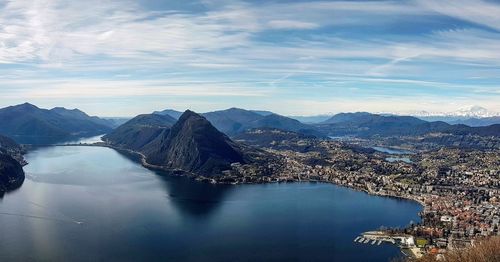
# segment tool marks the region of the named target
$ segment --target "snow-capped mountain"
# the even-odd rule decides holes
[[[461,108],[455,111],[447,112],[437,112],[421,111],[401,112],[395,113],[398,115],[409,115],[419,117],[446,117],[469,118],[480,118],[495,117],[499,117],[500,113],[491,111],[485,108],[480,106],[476,105],[472,106]]]
[[[485,108],[480,106],[470,106],[472,107],[464,108],[460,109],[454,112],[451,112],[451,115],[478,118],[490,117],[499,115],[498,113],[489,111]]]

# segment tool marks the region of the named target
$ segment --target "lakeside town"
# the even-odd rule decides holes
[[[462,149],[454,147],[436,147],[416,152],[401,150],[396,155],[375,150],[363,146],[371,145],[374,141],[363,141],[358,139],[353,142],[345,141],[306,139],[290,139],[269,143],[265,150],[277,158],[265,165],[246,165],[234,164],[232,169],[219,178],[196,178],[214,183],[257,183],[306,181],[327,182],[363,191],[375,195],[403,198],[416,201],[424,207],[420,213],[421,221],[402,229],[384,229],[382,234],[390,239],[406,239],[403,241],[393,241],[409,255],[418,258],[425,254],[441,255],[450,250],[471,246],[475,240],[500,234],[500,151],[496,149]],[[264,172],[270,175],[257,176]],[[363,238],[375,240],[379,238]]]

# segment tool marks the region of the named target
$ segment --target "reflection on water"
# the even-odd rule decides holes
[[[412,220],[417,222],[421,207],[413,202],[373,196],[328,184],[316,183],[298,183],[226,186],[198,183],[186,178],[166,176],[146,169],[126,156],[108,148],[92,147],[50,147],[37,149],[26,156],[30,164],[25,167],[27,179],[20,189],[5,196],[0,205],[0,261],[38,260],[55,261],[136,261],[140,260],[191,261],[386,261],[391,257],[400,254],[397,248],[389,245],[373,246],[353,243],[353,239],[361,232],[384,226],[405,226]]]
[[[200,217],[205,218],[218,208],[223,202],[226,196],[231,193],[232,186],[225,185],[212,185],[204,183],[197,183],[189,179],[176,177],[162,176],[162,180],[168,192],[168,197],[173,205],[181,212],[194,218]],[[178,180],[172,183],[173,179]]]

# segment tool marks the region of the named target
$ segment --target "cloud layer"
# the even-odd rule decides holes
[[[81,108],[96,114],[113,115],[130,115],[168,107],[191,108],[202,111],[232,106],[275,110],[284,114],[307,114],[329,112],[365,110],[369,111],[450,110],[470,104],[478,104],[500,111],[500,47],[500,5],[489,1],[456,0],[374,1],[193,1],[182,4],[165,1],[119,1],[22,0],[0,1],[0,86],[1,106],[27,101],[47,106],[62,105]],[[133,100],[135,107],[123,107]]]

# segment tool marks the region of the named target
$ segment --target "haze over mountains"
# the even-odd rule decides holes
[[[450,112],[439,112],[419,111],[397,112],[389,112],[377,113],[377,114],[389,116],[391,115],[402,116],[413,116],[426,121],[442,121],[451,124],[462,124],[470,126],[486,126],[496,124],[500,124],[500,113],[490,111],[485,108],[478,106],[470,106],[472,107],[462,108],[458,110]],[[335,114],[321,114],[323,115],[303,116],[290,116],[291,118],[296,119],[304,123],[315,124],[323,122],[332,117]]]

